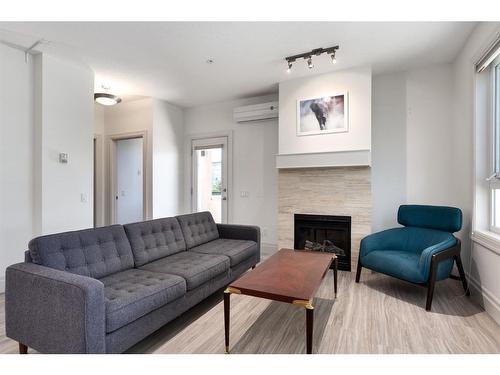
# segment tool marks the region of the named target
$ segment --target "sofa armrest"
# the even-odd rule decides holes
[[[36,350],[45,353],[105,353],[105,314],[104,285],[99,280],[30,263],[20,263],[9,266],[6,271],[5,306],[6,335],[11,338]]]
[[[232,239],[256,241],[260,248],[260,228],[256,226],[243,225],[229,224],[217,224],[217,228],[219,232],[219,238]]]

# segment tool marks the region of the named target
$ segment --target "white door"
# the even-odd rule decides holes
[[[210,211],[214,219],[217,223],[227,223],[228,202],[227,177],[227,151],[228,141],[227,137],[212,138],[198,139],[192,141],[192,206],[194,212]]]
[[[144,220],[143,191],[144,184],[143,175],[143,138],[135,138],[131,139],[121,139],[115,141],[116,156],[115,159],[116,182],[115,201],[115,224],[123,224],[140,221]]]

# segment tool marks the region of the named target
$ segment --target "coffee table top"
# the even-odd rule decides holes
[[[247,273],[229,285],[229,288],[235,289],[243,294],[253,296],[284,302],[292,303],[297,300],[308,301],[313,298],[332,262],[336,258],[335,254],[311,251],[286,249],[282,249],[256,267],[255,269]]]

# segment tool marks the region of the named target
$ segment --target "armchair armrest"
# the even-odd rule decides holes
[[[437,262],[439,262],[445,259],[450,258],[456,255],[460,252],[460,241],[454,237],[447,240],[434,245],[428,247],[422,251],[419,262],[419,268],[424,275],[428,277],[431,264],[433,256],[435,257]]]
[[[31,263],[20,263],[8,267],[6,271],[5,306],[6,336],[44,353],[105,353],[105,314],[104,285],[99,280],[54,269]]]
[[[260,248],[260,228],[257,226],[242,225],[230,224],[217,224],[217,230],[218,228],[220,238],[233,239],[245,240],[256,241]]]

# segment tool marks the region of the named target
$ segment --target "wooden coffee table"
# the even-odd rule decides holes
[[[238,294],[251,296],[289,303],[305,308],[306,314],[306,334],[307,354],[312,354],[314,308],[312,301],[323,279],[333,262],[334,284],[335,298],[337,294],[337,273],[338,259],[335,254],[301,250],[282,249],[263,262],[255,269],[248,272],[228,286],[224,293],[224,313],[226,353],[229,353],[230,303],[230,294]]]

